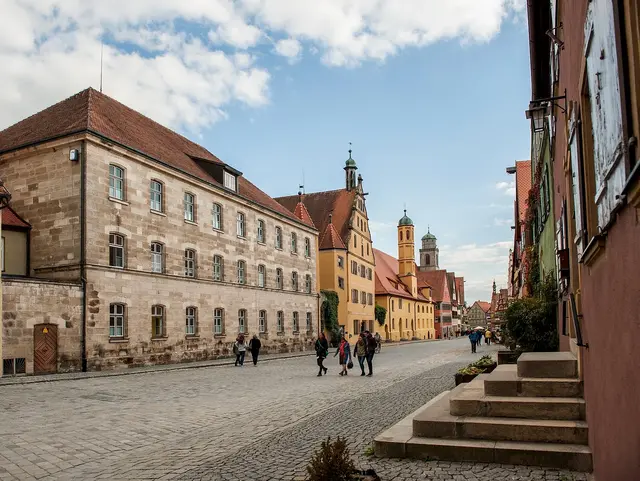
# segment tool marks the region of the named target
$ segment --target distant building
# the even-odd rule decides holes
[[[436,333],[436,338],[444,338],[454,336],[454,332],[452,320],[452,298],[447,277],[447,273],[445,270],[427,271],[418,271],[418,281],[432,287],[432,298],[435,304],[435,314],[434,321]]]
[[[428,229],[428,233],[423,236],[421,240],[422,242],[422,246],[419,252],[420,258],[420,262],[419,271],[434,271],[439,269],[439,250],[437,246],[437,239]]]
[[[469,309],[467,313],[470,330],[478,326],[488,327],[488,322],[490,315],[491,303],[483,301],[476,301]]]

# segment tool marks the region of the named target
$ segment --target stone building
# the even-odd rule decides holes
[[[437,246],[437,238],[431,233],[429,228],[428,231],[422,238],[422,246],[419,251],[420,259],[420,263],[419,270],[424,271],[434,271],[439,269],[439,250]]]
[[[238,333],[259,334],[266,352],[301,350],[311,345],[318,329],[317,255],[318,233],[314,226],[301,220],[247,180],[241,173],[198,145],[93,89],[87,89],[0,132],[0,176],[12,192],[12,207],[30,227],[27,273],[5,283],[4,345],[22,349],[29,373],[35,371],[32,360],[40,358],[33,339],[46,327],[45,343],[56,351],[54,359],[38,371],[89,370],[208,359],[228,355]]]
[[[375,266],[371,235],[369,229],[362,175],[356,177],[357,167],[349,149],[349,157],[345,163],[345,188],[331,191],[300,194],[296,196],[283,197],[275,199],[291,212],[301,218],[308,219],[317,227],[320,233],[319,252],[319,289],[336,292],[339,298],[338,319],[348,338],[358,334],[365,329],[385,335],[381,327],[374,322]]]
[[[374,249],[374,253],[376,261],[376,304],[385,308],[387,312],[384,327],[384,339],[394,341],[413,339],[435,339],[434,314],[434,305],[431,299],[431,287],[423,282],[419,282],[416,274],[414,224],[408,216],[404,215],[400,220],[398,226],[398,260],[380,250]]]
[[[491,303],[484,301],[476,301],[469,309],[467,313],[469,326],[472,329],[479,326],[484,327],[488,327],[488,319],[490,315]]]

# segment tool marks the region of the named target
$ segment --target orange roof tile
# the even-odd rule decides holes
[[[216,180],[197,164],[196,159],[221,165],[227,165],[206,149],[119,102],[93,89],[89,88],[17,123],[0,132],[0,154],[38,143],[78,133],[89,132],[108,139],[195,177],[209,184],[220,185]],[[238,195],[300,223],[300,219],[242,176],[238,180]]]
[[[491,303],[484,301],[476,301],[475,304],[476,304],[486,313],[490,311],[491,307]]]
[[[447,274],[446,270],[425,271],[420,271],[417,273],[419,285],[424,284],[432,286],[432,298],[437,302],[450,301],[450,295],[447,283]]]
[[[331,221],[327,226],[323,234],[319,244],[319,250],[325,250],[338,249],[347,250],[346,246],[343,242]]]
[[[375,260],[376,290],[376,295],[392,295],[406,298],[415,299],[398,276],[399,270],[399,263],[397,259],[379,250],[374,248],[373,252]],[[427,300],[423,295],[418,294],[417,299],[425,301]]]
[[[26,229],[30,229],[31,225],[20,217],[10,206],[8,206],[1,210],[2,214],[2,227],[8,226]]]
[[[294,215],[304,222],[311,226],[311,227],[315,228],[313,221],[305,205],[301,199],[296,206],[294,211]]]
[[[456,277],[455,279],[456,289],[458,296],[458,301],[461,306],[465,303],[464,286],[464,277]]]
[[[529,192],[532,186],[531,173],[531,163],[530,159],[525,161],[516,161],[516,199],[519,218],[519,222],[524,222],[526,218],[527,203]]]
[[[346,246],[349,242],[349,222],[351,218],[356,195],[356,190],[337,189],[339,190],[311,193],[305,193],[303,197],[303,202],[315,225],[320,232],[325,232],[329,223],[329,216],[332,215],[332,222],[341,239]],[[299,201],[299,196],[295,195],[275,198],[275,200],[287,209],[294,212]]]

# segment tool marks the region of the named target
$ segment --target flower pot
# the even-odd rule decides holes
[[[495,361],[493,364],[487,365],[476,365],[477,368],[483,369],[485,374],[491,373],[497,366],[498,365]]]
[[[472,382],[471,381],[479,374],[468,374],[456,373],[455,376],[455,385],[458,386],[459,384]]]

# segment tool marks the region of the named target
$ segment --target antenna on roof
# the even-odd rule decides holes
[[[102,94],[103,88],[103,51],[104,43],[105,42],[101,41],[101,48],[100,67],[100,86],[99,90]]]

